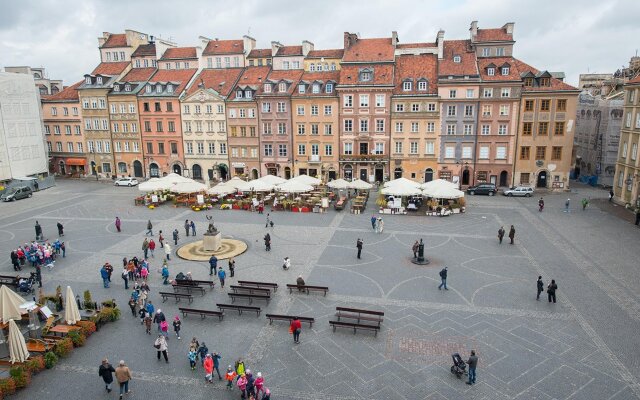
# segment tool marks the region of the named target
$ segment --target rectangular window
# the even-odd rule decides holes
[[[285,144],[279,144],[278,147],[278,153],[279,157],[287,157],[287,145]]]
[[[419,132],[419,123],[417,122],[412,122],[411,125],[411,131],[412,133],[416,133]]]
[[[353,143],[344,143],[344,154],[347,155],[352,155],[353,153]]]
[[[501,91],[501,96],[502,98],[506,98],[510,97],[510,88],[502,88]]]
[[[403,142],[399,141],[396,141],[395,144],[395,153],[397,153],[399,154],[403,152]]]
[[[353,120],[349,119],[345,119],[344,122],[344,131],[347,132],[352,132],[353,130]]]
[[[447,108],[447,115],[450,116],[456,116],[456,106],[454,105],[449,105]]]
[[[431,112],[435,112],[436,110],[436,104],[434,103],[428,103],[427,107],[427,111]]]
[[[344,95],[343,97],[344,107],[348,107],[349,108],[353,107],[353,95]]]
[[[67,125],[65,125],[65,133],[66,135],[70,135],[72,134],[71,130],[71,126]]]
[[[532,135],[533,125],[533,123],[531,122],[527,122],[523,123],[523,136],[528,136]]]
[[[483,117],[487,117],[491,116],[492,112],[492,105],[483,105],[482,111],[482,115]]]
[[[411,111],[414,112],[419,112],[420,110],[420,105],[417,103],[412,103],[411,107]]]
[[[305,125],[303,124],[298,124],[297,126],[298,130],[297,128],[298,135],[304,135],[305,133]]]
[[[418,142],[417,142],[413,141],[415,142],[410,142],[410,154],[418,154]]]
[[[332,124],[324,124],[324,134],[327,135],[332,135]]]
[[[445,149],[445,158],[451,159],[455,157],[455,147],[453,146],[446,146]]]
[[[402,103],[397,103],[396,106],[396,112],[404,112],[404,104]]]
[[[157,127],[156,125],[156,131],[159,132],[163,132],[163,125],[162,121],[157,121],[156,123]]]
[[[215,154],[215,142],[208,142],[208,150],[209,154]]]
[[[153,151],[153,143],[149,142],[146,143],[147,150],[147,154],[151,154],[155,153]]]
[[[270,122],[264,122],[263,125],[263,134],[266,135],[271,135],[272,133],[272,126]]]
[[[402,131],[403,133],[403,122],[396,122],[395,125],[395,132],[401,133]]]
[[[500,105],[500,109],[499,114],[501,116],[508,116],[509,114],[509,106],[507,105]]]
[[[311,108],[311,115],[315,116],[319,115],[319,109],[318,105],[312,105]]]
[[[74,151],[74,146],[72,142],[68,142],[67,145],[67,151],[71,153],[75,152]]]
[[[484,88],[483,91],[483,97],[485,98],[489,98],[493,96],[493,89],[491,88]]]
[[[262,112],[265,113],[270,113],[271,111],[271,103],[262,103]]]
[[[435,132],[435,123],[433,122],[427,122],[427,133],[431,133]]]
[[[525,103],[525,111],[534,111],[535,103],[535,101],[533,100],[526,100]]]
[[[520,159],[523,160],[529,160],[530,158],[530,147],[528,146],[521,146],[520,155]]]
[[[554,131],[554,135],[564,135],[565,122],[555,122]]]
[[[377,119],[375,120],[376,126],[376,132],[384,132],[385,130],[385,120],[383,119]]]
[[[81,135],[81,129],[79,125],[77,125],[73,128],[75,128],[75,135]]]
[[[287,123],[281,122],[279,123],[278,124],[278,134],[281,135],[286,135],[287,131],[286,130],[286,124]]]
[[[506,146],[498,146],[496,149],[496,159],[506,159],[506,153],[507,155]]]
[[[282,113],[286,112],[286,103],[284,102],[278,102],[277,105],[277,112]]]
[[[559,99],[557,100],[556,109],[557,111],[562,112],[566,111],[567,101],[566,99]]]
[[[325,105],[324,108],[324,115],[332,115],[332,106],[330,105]]]
[[[538,135],[548,135],[548,122],[539,122],[538,125]]]
[[[632,114],[629,110],[626,115],[625,123],[625,127],[628,128],[632,127],[631,126],[632,118]]]
[[[298,147],[298,155],[306,155],[306,145],[304,144],[299,144]]]
[[[368,107],[369,105],[369,95],[367,94],[361,94],[360,96],[359,94],[360,106],[361,107]]]
[[[135,152],[139,152],[139,142],[135,141],[137,142],[133,142],[133,151]]]
[[[113,126],[113,132],[117,133],[119,130],[119,125],[118,123],[114,123]]]
[[[384,153],[384,143],[375,143],[375,145],[374,154],[379,155],[385,154]]]
[[[545,160],[546,156],[546,147],[544,146],[537,146],[536,149],[536,160]]]
[[[384,107],[385,105],[385,95],[383,94],[376,94],[376,107]]]
[[[464,128],[464,135],[472,135],[473,132],[472,131],[473,125],[469,124],[465,124],[463,130]]]
[[[158,154],[165,154],[165,144],[161,142],[159,143],[158,144]]]
[[[540,111],[549,111],[550,109],[550,100],[548,99],[544,99],[540,101]]]
[[[191,142],[186,142],[186,154],[190,154],[189,155],[193,154],[193,143]]]
[[[552,150],[551,160],[556,161],[558,161],[562,159],[562,147],[560,146],[554,146],[553,145]]]
[[[220,154],[225,155],[227,154],[227,144],[225,143],[221,143],[219,144]]]
[[[456,124],[448,124],[447,127],[447,135],[455,135],[456,133]]]
[[[489,135],[490,133],[490,125],[486,124],[483,124],[481,127],[481,135]]]
[[[628,154],[628,143],[626,142],[623,143],[622,152],[622,158],[626,158]]]
[[[306,107],[298,105],[300,106],[297,106],[297,115],[305,115],[305,108]]]
[[[432,141],[427,141],[425,147],[425,153],[429,155],[434,155],[435,153],[435,143]]]
[[[465,116],[468,117],[472,117],[474,114],[474,107],[471,105],[466,105],[465,108]]]
[[[318,156],[319,154],[319,145],[317,144],[312,144],[311,147],[311,155]]]
[[[474,89],[467,89],[466,92],[466,98],[473,98],[474,96]]]
[[[128,142],[124,142],[125,146],[124,145],[125,152],[130,152],[130,143]]]
[[[530,182],[530,173],[521,173],[520,176],[520,184],[529,184]]]
[[[632,146],[631,156],[631,160],[635,161],[637,157],[638,145],[637,143],[633,143]]]
[[[499,127],[498,131],[498,135],[507,135],[507,125],[505,124],[500,124]]]
[[[489,146],[481,146],[479,152],[479,158],[482,159],[489,159]]]
[[[246,118],[246,109],[242,108],[243,109],[239,109],[239,118]]]
[[[318,135],[319,133],[319,125],[317,124],[311,124],[311,135]]]
[[[204,143],[202,142],[197,142],[197,150],[198,154],[204,154]]]
[[[368,126],[369,119],[362,119],[358,122],[360,122],[360,132],[367,132],[369,131]]]
[[[325,156],[331,156],[333,155],[332,146],[331,144],[325,144],[324,148],[325,150]]]

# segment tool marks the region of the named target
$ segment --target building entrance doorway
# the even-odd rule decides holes
[[[383,182],[384,178],[384,172],[383,168],[376,168],[375,171],[375,181],[378,182]]]
[[[541,171],[538,175],[536,186],[538,188],[546,188],[547,186],[547,172],[545,171]]]
[[[402,168],[395,168],[394,173],[394,179],[398,179],[402,177],[402,172],[403,174]]]
[[[499,186],[508,186],[508,172],[503,170],[500,174],[500,182]]]
[[[462,185],[469,185],[469,180],[470,174],[468,169],[464,169],[462,175]]]
[[[134,176],[135,177],[140,178],[138,177],[143,177],[143,171],[142,164],[140,161],[136,160],[133,162]]]
[[[368,182],[368,170],[364,168],[361,168],[360,171],[360,179],[366,182]]]

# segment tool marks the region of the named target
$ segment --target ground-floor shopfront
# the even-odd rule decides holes
[[[391,160],[390,173],[390,179],[397,179],[402,177],[420,182],[428,182],[435,179],[435,172],[437,169],[438,164],[436,159],[430,160],[411,158],[397,158]]]
[[[360,179],[366,182],[374,183],[375,182],[383,182],[389,179],[389,164],[385,161],[340,161],[341,173],[342,178],[347,180]]]
[[[214,159],[210,158],[187,158],[185,168],[182,175],[193,179],[207,183],[214,181],[227,181],[230,177],[230,170],[227,158]]]
[[[81,177],[86,175],[88,170],[87,167],[87,162],[86,158],[77,156],[72,157],[59,155],[53,155],[50,157],[49,168],[49,172],[60,176],[77,177]]]

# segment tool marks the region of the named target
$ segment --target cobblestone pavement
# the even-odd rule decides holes
[[[273,213],[275,228],[264,228],[265,216],[247,212],[214,210],[211,214],[222,234],[247,241],[249,251],[236,259],[236,279],[275,281],[283,286],[302,274],[309,284],[330,286],[329,294],[290,294],[282,287],[260,316],[227,312],[224,320],[183,317],[182,341],[172,337],[169,342],[170,364],[157,362],[151,336],[146,336],[138,320],[124,309],[121,320],[105,327],[54,369],[36,376],[29,388],[15,396],[16,400],[63,396],[68,400],[108,398],[96,373],[100,360],[105,356],[115,363],[124,358],[134,373],[131,399],[171,398],[240,398],[237,390],[226,392],[222,381],[206,386],[202,369],[190,371],[186,352],[189,339],[194,335],[223,356],[221,370],[242,356],[254,372],[261,371],[275,399],[625,399],[640,398],[639,374],[640,310],[638,259],[640,230],[611,212],[606,192],[580,186],[570,193],[545,195],[546,210],[537,212],[537,198],[469,197],[467,214],[441,218],[418,216],[386,216],[384,233],[373,233],[369,220],[374,199],[363,216],[331,211],[326,214]],[[153,220],[155,238],[160,228],[168,238],[175,227],[180,230],[182,244],[189,241],[181,228],[185,219],[195,220],[201,235],[207,225],[203,214],[165,205],[155,210],[132,206],[136,188],[117,188],[94,182],[62,181],[54,188],[34,194],[34,198],[0,205],[0,249],[4,252],[0,272],[10,273],[9,249],[33,238],[36,218],[43,225],[45,236],[54,239],[56,220],[64,223],[68,253],[52,271],[43,271],[47,293],[59,285],[71,285],[77,294],[89,288],[96,299],[114,298],[123,306],[129,298],[117,273],[111,289],[102,289],[98,270],[106,260],[118,267],[123,256],[139,255],[147,220]],[[337,305],[385,311],[384,321],[377,337],[367,332],[332,331],[329,326]],[[452,352],[459,352],[465,357],[474,348],[480,357],[476,386],[469,386],[449,372]],[[294,313],[316,318],[313,328],[303,326],[300,345],[294,344],[284,322],[267,323],[263,313]],[[172,299],[163,304],[157,293],[162,289],[158,268],[161,258],[157,251],[152,261],[151,300],[172,319],[179,307]],[[553,278],[558,282],[558,304],[535,300],[535,280],[541,274],[546,285]],[[170,274],[191,271],[196,279],[208,278],[208,264],[171,259]],[[227,294],[217,286],[203,296],[196,295],[192,307],[215,309],[215,303],[228,302]],[[423,237],[429,266],[410,264],[412,242]],[[497,229],[516,226],[516,245],[497,244]],[[441,267],[449,267],[448,291],[437,289]],[[261,239],[268,230],[272,238],[272,252],[265,252]],[[356,238],[364,239],[363,258],[356,259]],[[123,233],[115,233],[113,221],[117,214],[123,220]],[[283,257],[292,257],[292,269],[284,272],[281,267]],[[585,196],[593,203],[583,212],[578,202]],[[565,198],[571,197],[573,206],[569,213],[563,212]]]

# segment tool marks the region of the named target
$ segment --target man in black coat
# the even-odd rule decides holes
[[[359,238],[358,237],[356,246],[358,251],[357,252],[357,258],[360,259],[361,259],[361,254],[363,246],[363,241]]]
[[[441,283],[438,287],[439,290],[441,290],[443,286],[445,290],[449,290],[448,289],[446,285],[448,270],[447,272],[447,267],[444,267],[440,272],[439,274],[441,278]]]
[[[108,359],[103,359],[98,371],[99,375],[103,380],[105,384],[105,388],[109,394],[112,391],[111,387],[113,380],[113,374],[115,373],[115,369],[113,367],[108,361]]]
[[[37,220],[35,226],[36,240],[40,240],[42,237],[43,239],[42,228],[38,221]]]
[[[64,236],[64,228],[61,222],[57,222],[58,235],[60,236]]]
[[[544,285],[541,276],[539,276],[537,282],[537,296],[536,300],[539,300],[540,295],[543,291],[544,289]]]

